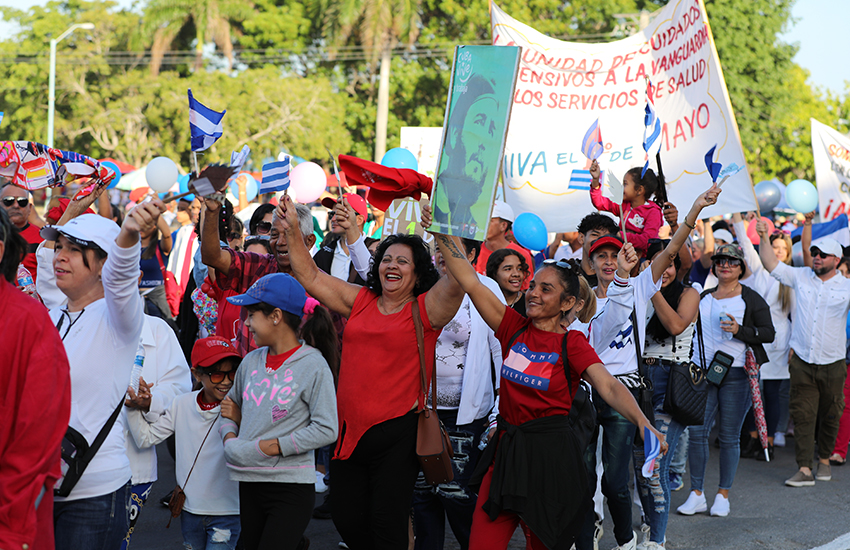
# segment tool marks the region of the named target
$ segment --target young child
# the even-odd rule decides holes
[[[315,502],[315,471],[314,450],[336,441],[338,423],[333,377],[327,362],[320,351],[298,340],[298,332],[306,301],[305,289],[290,275],[278,273],[263,276],[243,294],[226,298],[231,303],[247,309],[246,325],[259,348],[245,356],[234,383],[234,391],[222,402],[222,415],[232,421],[223,424],[220,429],[231,479],[239,482],[241,525],[241,545],[247,550],[265,549],[292,550],[310,544],[303,536],[310,519]],[[328,321],[324,330],[333,331],[333,326]]]
[[[659,183],[654,172],[649,168],[641,179],[642,167],[631,168],[625,175],[623,179],[623,204],[618,205],[602,195],[600,176],[601,172],[598,163],[595,159],[591,165],[590,170],[591,176],[590,195],[593,206],[598,210],[609,212],[621,218],[625,212],[625,236],[627,241],[632,243],[639,257],[645,256],[650,239],[657,239],[663,222],[662,210],[660,206],[651,200],[658,188]]]
[[[202,385],[202,389],[175,397],[169,409],[153,423],[148,423],[140,410],[128,410],[127,417],[129,430],[139,448],[150,447],[165,440],[172,434],[176,434],[176,476],[178,484],[184,490],[186,498],[181,517],[181,527],[185,548],[197,549],[235,549],[240,533],[238,485],[223,474],[226,467],[224,449],[216,432],[225,420],[220,417],[221,401],[232,387],[241,358],[229,341],[221,337],[214,336],[197,340],[191,353],[192,375]],[[140,388],[140,396],[150,390],[143,384]]]

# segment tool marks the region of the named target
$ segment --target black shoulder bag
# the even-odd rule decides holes
[[[597,412],[593,404],[589,393],[584,384],[579,384],[572,401],[568,419],[570,426],[578,441],[582,452],[585,451],[597,427]],[[566,346],[567,332],[562,337],[561,357],[568,386],[568,390],[572,395],[572,386],[570,369]],[[508,351],[520,335],[528,327],[522,327],[510,339],[507,347]]]
[[[664,410],[683,426],[702,425],[704,420],[707,398],[708,383],[706,379],[704,369],[692,361],[687,364],[681,363],[672,364],[669,375],[664,404]],[[705,365],[703,336],[702,332],[701,315],[697,316],[697,330],[699,351],[701,362]]]

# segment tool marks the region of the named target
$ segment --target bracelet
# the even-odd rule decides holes
[[[691,225],[688,221],[686,217],[683,221],[684,225],[685,225],[691,229],[691,230],[695,230],[695,224]]]

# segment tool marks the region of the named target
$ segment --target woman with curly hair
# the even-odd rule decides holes
[[[487,260],[486,267],[486,275],[497,282],[504,296],[507,305],[525,317],[526,312],[525,297],[522,287],[529,274],[529,265],[521,253],[508,247],[493,252]]]
[[[430,385],[434,370],[435,345],[439,332],[456,314],[464,295],[452,276],[440,277],[423,240],[419,236],[398,234],[387,237],[378,247],[364,286],[351,284],[320,271],[304,245],[294,203],[285,195],[277,210],[286,237],[292,274],[313,298],[349,319],[344,334],[337,397],[339,424],[339,437],[331,464],[333,484],[330,500],[333,523],[351,550],[407,548],[409,512],[419,466],[415,450],[421,391],[419,353],[413,316],[418,314],[423,324],[427,378],[426,384]]]

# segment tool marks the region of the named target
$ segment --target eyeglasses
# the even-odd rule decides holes
[[[833,255],[825,253],[825,252],[816,249],[816,250],[812,251],[811,253],[813,258],[818,257],[822,259],[825,259]]]
[[[234,240],[241,237],[242,235],[241,233],[233,232],[229,232],[227,235],[227,240],[230,241]]]
[[[16,201],[20,208],[25,208],[29,203],[29,199],[25,197],[18,198],[14,197],[4,197],[2,200],[2,204],[7,208],[11,208]]]
[[[739,260],[731,258],[720,258],[715,261],[715,264],[719,266],[739,267],[743,264]]]
[[[570,264],[566,260],[562,259],[558,260],[552,259],[543,260],[543,264],[549,266],[554,266],[559,268],[568,270],[572,268]]]
[[[235,380],[236,370],[232,370],[227,372],[219,372],[203,373],[208,375],[212,383],[218,384],[224,381],[226,376],[231,382]]]
[[[270,233],[272,226],[271,222],[260,221],[256,226],[256,230],[258,234],[266,234]]]

